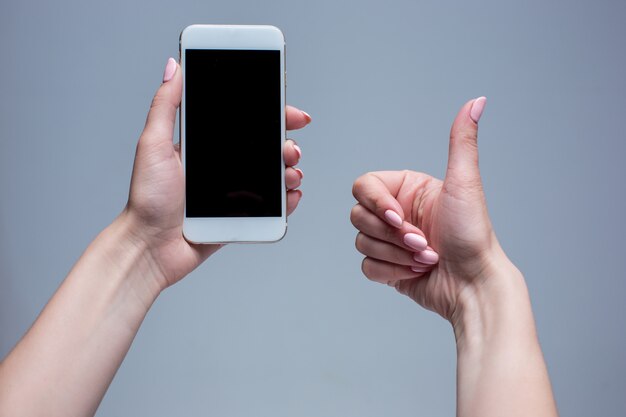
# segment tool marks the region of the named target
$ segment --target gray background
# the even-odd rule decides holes
[[[3,357],[26,330],[90,240],[117,215],[125,203],[136,141],[168,56],[176,56],[179,31],[190,23],[267,23],[282,27],[288,43],[289,101],[313,114],[314,124],[293,136],[303,148],[304,198],[291,220],[287,239],[275,245],[229,246],[176,286],[164,292],[148,316],[99,410],[99,416],[440,416],[455,414],[455,351],[453,333],[445,321],[386,288],[363,279],[348,214],[353,202],[350,191],[353,179],[369,170],[410,168],[442,176],[446,164],[448,128],[459,107],[470,98],[486,94],[488,103],[480,129],[481,166],[493,222],[507,253],[525,273],[533,301],[540,336],[560,409],[564,416],[623,416],[626,412],[626,358],[624,253],[626,229],[624,114],[626,110],[626,4],[622,1],[431,2],[311,1],[191,1],[3,2],[0,8],[0,350]]]

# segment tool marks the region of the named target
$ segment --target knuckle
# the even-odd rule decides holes
[[[170,112],[174,112],[174,115],[176,110],[176,106],[159,92],[153,97],[150,107],[150,111],[157,108],[162,108]]]
[[[360,230],[362,228],[363,224],[362,207],[358,204],[351,209],[350,216],[351,223],[352,223],[354,227]]]
[[[404,254],[401,249],[399,249],[393,248],[391,252],[391,257],[394,263],[398,264],[402,264],[405,260],[405,258]]]
[[[366,257],[365,259],[364,257],[361,267],[361,269],[365,277],[372,281],[376,281],[376,274],[375,267],[370,258]]]
[[[150,105],[150,109],[153,109],[161,106],[165,101],[161,94],[158,91],[153,98]]]
[[[370,278],[371,268],[371,264],[368,258],[364,258],[361,264],[361,269],[363,274],[368,278]]]
[[[470,195],[483,194],[483,186],[480,178],[466,173],[455,172],[454,174],[449,176],[443,184],[441,190],[442,194],[459,198]]]
[[[404,267],[397,265],[393,265],[391,269],[391,273],[393,281],[394,280],[399,280],[403,278],[403,271]]]
[[[411,170],[407,169],[402,169],[404,170],[401,170],[402,175],[405,180],[405,181],[414,176],[415,174],[415,172]]]
[[[398,229],[393,228],[390,226],[385,226],[383,234],[383,239],[388,242],[393,242],[397,241],[397,237]]]
[[[367,248],[366,240],[368,239],[366,237],[362,232],[358,233],[356,238],[355,241],[355,246],[358,251],[363,254],[366,254]]]
[[[363,191],[366,187],[372,175],[373,174],[368,172],[368,173],[362,175],[355,180],[353,184],[352,192],[354,197],[359,201],[359,197]]]
[[[465,143],[471,144],[472,146],[476,146],[477,142],[477,132],[475,131],[462,131],[459,136],[461,140]]]
[[[286,175],[291,183],[297,183],[300,178],[300,177],[297,172],[293,167],[287,167],[286,170]]]
[[[386,200],[384,196],[378,195],[374,195],[372,194],[370,198],[374,204],[374,209],[376,213],[382,213],[385,209],[385,204]]]
[[[352,193],[354,197],[358,200],[358,196],[363,186],[363,176],[360,176],[354,181],[352,189]]]
[[[473,144],[477,144],[477,130],[469,130],[465,129],[461,130],[452,131],[450,135],[452,140],[459,142]]]

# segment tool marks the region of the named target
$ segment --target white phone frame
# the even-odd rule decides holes
[[[222,25],[190,25],[181,32],[179,46],[181,68],[183,72],[183,90],[179,121],[182,162],[186,176],[185,147],[186,142],[185,133],[185,49],[261,50],[280,50],[281,120],[281,183],[282,217],[237,217],[187,218],[186,213],[186,199],[183,226],[183,236],[192,243],[242,243],[275,242],[280,240],[285,236],[287,229],[285,175],[285,168],[283,154],[286,132],[285,108],[286,104],[285,65],[285,41],[282,32],[274,26]]]

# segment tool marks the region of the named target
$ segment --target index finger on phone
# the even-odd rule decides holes
[[[287,130],[294,130],[303,128],[311,122],[311,117],[305,112],[292,106],[287,105],[286,108],[286,126]]]
[[[387,223],[399,229],[403,227],[405,215],[401,206],[395,197],[401,187],[403,176],[402,172],[396,171],[384,171],[382,172],[373,172],[365,174],[358,178],[354,183],[352,192],[354,196],[360,204],[376,215]]]

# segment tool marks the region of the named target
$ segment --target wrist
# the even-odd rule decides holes
[[[499,346],[508,349],[523,349],[530,344],[537,344],[537,338],[529,295],[523,275],[507,257],[497,244],[493,253],[489,257],[482,274],[465,287],[460,293],[455,310],[452,315],[451,320],[455,334],[458,352],[480,352],[492,346]]]
[[[510,415],[558,416],[552,394],[548,375],[536,332],[529,295],[522,274],[506,257],[500,247],[496,245],[497,253],[492,253],[483,274],[466,286],[459,296],[457,306],[452,318],[457,344],[457,414],[462,415],[498,416]]]
[[[121,278],[125,283],[126,287],[136,293],[137,297],[149,307],[166,286],[166,280],[157,263],[151,247],[137,232],[137,225],[132,215],[125,209],[99,236],[96,243],[101,245],[106,259],[110,266],[116,270],[114,275]]]

